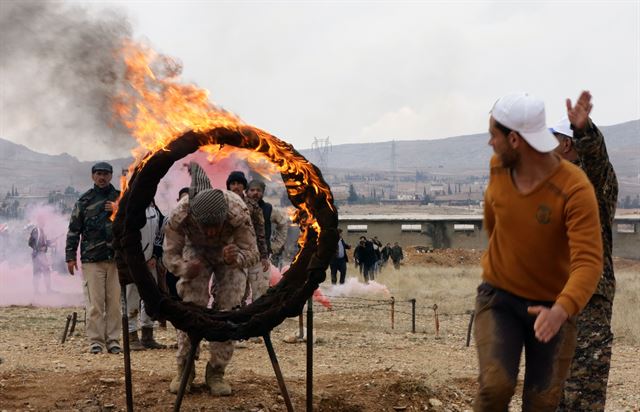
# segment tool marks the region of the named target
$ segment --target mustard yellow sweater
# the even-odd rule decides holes
[[[497,156],[491,159],[490,181],[485,193],[484,224],[489,236],[489,245],[482,258],[483,279],[492,285],[526,299],[535,300],[554,301],[562,306],[570,316],[579,312],[586,304],[595,290],[602,271],[602,246],[597,202],[593,188],[584,172],[574,165],[564,160],[550,176],[527,195],[519,193],[512,180],[510,170],[503,167]]]

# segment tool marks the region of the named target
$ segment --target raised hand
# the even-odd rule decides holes
[[[574,107],[572,104],[571,99],[566,99],[567,114],[570,122],[576,130],[582,130],[586,127],[589,116],[593,106],[591,102],[592,97],[589,91],[583,91],[578,98]]]

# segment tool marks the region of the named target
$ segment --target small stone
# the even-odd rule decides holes
[[[429,401],[429,405],[432,407],[437,407],[442,406],[442,402],[439,400],[435,398],[430,398]]]

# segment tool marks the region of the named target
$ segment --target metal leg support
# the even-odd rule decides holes
[[[263,335],[264,342],[266,347],[274,370],[280,390],[285,402],[288,412],[292,412],[294,411],[288,392],[274,349],[270,338],[270,334]]]
[[[307,362],[306,367],[307,371],[306,394],[306,412],[313,412],[313,298],[309,297],[307,304],[307,346],[306,344],[307,352]]]
[[[121,287],[121,304],[122,322],[123,344],[124,359],[125,379],[125,387],[127,411],[129,412],[133,412],[133,402],[132,381],[132,377],[130,355],[130,350],[128,330],[128,320],[126,296],[126,285]]]
[[[173,411],[178,412],[180,411],[181,405],[184,395],[189,377],[193,368],[197,349],[201,341],[200,337],[196,339],[190,336],[191,346],[186,365],[185,365],[181,379],[180,386],[176,398]]]

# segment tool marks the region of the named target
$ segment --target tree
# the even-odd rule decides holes
[[[352,183],[351,185],[350,183],[349,190],[348,202],[353,203],[357,202],[359,199],[359,197]]]

